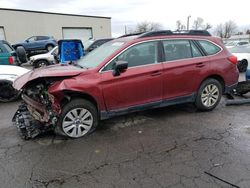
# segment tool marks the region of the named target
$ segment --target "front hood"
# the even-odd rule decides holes
[[[78,67],[71,65],[52,65],[54,66],[49,66],[41,68],[35,69],[21,76],[14,81],[13,86],[15,89],[19,90],[23,88],[27,83],[33,80],[40,78],[48,78],[67,77],[74,76],[78,75],[84,71],[88,69],[82,69]]]
[[[28,72],[29,72],[29,70],[25,68],[20,67],[11,65],[0,65],[0,80],[8,80],[13,82],[17,77],[22,75]]]
[[[30,59],[36,59],[34,60],[39,59],[46,58],[50,56],[50,54],[48,53],[44,53],[46,54],[42,54],[31,56]]]
[[[29,72],[29,70],[25,68],[17,66],[11,65],[0,65],[0,75],[13,75],[20,76],[28,72]]]

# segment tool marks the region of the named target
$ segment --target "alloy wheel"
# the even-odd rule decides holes
[[[91,112],[84,108],[76,108],[71,110],[65,115],[65,116],[62,122],[62,128],[64,132],[64,133],[73,138],[76,138],[81,137],[88,133],[91,129],[93,125],[93,116],[91,113]]]
[[[203,90],[201,96],[201,100],[203,105],[207,107],[211,107],[216,104],[219,98],[219,94],[220,95],[218,87],[214,84],[210,84],[206,86]]]

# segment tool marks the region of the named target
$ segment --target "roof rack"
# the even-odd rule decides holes
[[[140,35],[144,33],[143,32],[140,32],[136,33],[132,33],[123,35],[118,37],[119,38],[127,37],[132,36]]]
[[[152,37],[157,36],[162,36],[179,35],[188,35],[205,36],[211,36],[211,35],[208,31],[204,30],[179,30],[175,31],[167,30],[162,30],[158,31],[154,31],[148,32],[141,34],[138,38]]]

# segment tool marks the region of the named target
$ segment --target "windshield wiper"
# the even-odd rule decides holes
[[[81,68],[88,69],[88,67],[80,65],[81,64],[75,63],[74,64],[74,65]]]

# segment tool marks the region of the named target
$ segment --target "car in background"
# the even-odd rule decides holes
[[[228,93],[237,86],[239,75],[237,68],[237,58],[230,53],[222,43],[220,38],[211,36],[207,31],[192,30],[181,33],[166,30],[162,31],[148,32],[138,35],[121,37],[104,44],[73,64],[59,65],[54,65],[29,72],[15,80],[13,86],[18,90],[22,89],[22,97],[23,101],[13,118],[13,122],[22,133],[23,138],[32,138],[49,127],[58,134],[74,138],[82,137],[94,131],[101,120],[128,113],[149,109],[184,103],[194,103],[200,111],[211,111],[218,105],[223,93]]]
[[[49,36],[33,36],[23,41],[25,42],[18,43],[11,45],[16,49],[18,48],[16,47],[22,46],[25,50],[28,55],[29,56],[33,54],[39,53],[40,52],[49,51],[53,49],[57,44],[57,41],[53,38],[55,37]]]
[[[239,72],[246,72],[248,66],[250,61],[250,45],[246,45],[242,46],[238,46],[231,48],[228,49],[231,53],[237,57],[238,61],[237,67],[238,67]]]
[[[35,55],[30,57],[30,62],[35,68],[39,68],[40,67],[49,65],[57,63],[56,62],[55,57],[57,57],[58,53],[58,46],[55,47],[51,50],[48,52],[44,54]]]
[[[17,77],[29,72],[29,70],[18,66],[4,65],[0,65],[0,102],[8,102],[16,100],[19,97],[20,93],[21,92],[15,89],[14,89],[12,85],[14,81]]]
[[[17,54],[14,49],[8,42],[4,40],[0,40],[0,65],[18,65],[20,64]]]
[[[227,42],[225,45],[228,49],[231,48],[238,46],[240,46],[249,45],[250,43],[247,41],[229,41],[231,42]]]
[[[100,39],[91,39],[85,42],[84,45],[85,53],[88,53],[92,51],[97,48],[103,44],[112,40],[114,39],[112,38],[104,38]]]

